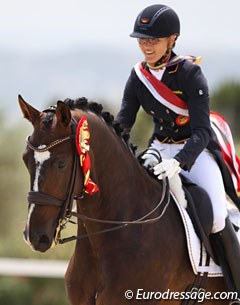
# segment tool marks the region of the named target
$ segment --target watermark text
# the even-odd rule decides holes
[[[169,289],[168,290],[163,292],[155,291],[146,291],[140,288],[136,290],[138,291],[126,290],[125,293],[125,298],[129,300],[133,299],[138,300],[193,300],[198,300],[199,303],[204,302],[204,300],[233,300],[237,299],[239,293],[235,292],[209,292],[201,288],[197,289],[198,288],[190,290],[192,291],[180,292],[174,292]]]

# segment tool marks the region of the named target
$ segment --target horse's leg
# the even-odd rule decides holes
[[[69,263],[68,268],[65,275],[65,279],[68,297],[72,305],[95,305],[96,285],[95,260],[94,260],[92,250],[88,238],[84,238],[76,243],[75,251]],[[85,234],[86,232],[84,227],[80,223],[79,225],[78,234]]]
[[[187,286],[194,283],[195,276],[193,273],[192,268],[190,262],[188,258],[188,254],[186,248],[184,252],[183,250],[183,254],[181,266],[177,269],[177,273],[174,280],[170,281],[168,286],[170,289],[170,291],[177,292],[183,292],[186,290]],[[231,300],[222,299],[222,300],[219,299],[221,291],[223,294],[223,298],[226,297],[227,289],[223,277],[217,277],[215,278],[207,278],[205,283],[204,288],[207,294],[207,298],[211,298],[205,300],[201,302],[201,304],[212,305],[229,305]],[[171,300],[171,305],[180,305],[182,301],[178,300]],[[165,304],[169,304],[169,300],[165,302],[161,301],[160,305]],[[203,292],[201,292],[199,296],[202,300],[203,296]],[[195,297],[194,293],[192,297]]]

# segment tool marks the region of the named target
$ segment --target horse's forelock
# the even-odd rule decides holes
[[[50,128],[52,126],[54,114],[53,112],[46,112],[46,114],[43,118],[42,123],[43,123],[43,127],[48,128]]]

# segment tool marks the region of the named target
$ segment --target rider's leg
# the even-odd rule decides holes
[[[212,204],[213,212],[213,221],[212,234],[221,231],[225,226],[225,220],[227,216],[226,199],[225,191],[222,177],[221,172],[212,154],[208,150],[204,150],[197,159],[189,172],[181,170],[181,174],[182,174],[201,187],[207,192],[210,198]]]
[[[216,253],[216,257],[218,258],[220,264],[223,263],[222,267],[224,276],[228,278],[227,282],[230,283],[229,288],[232,291],[237,291],[239,295],[238,297],[240,298],[240,248],[238,239],[234,230],[233,226],[228,217],[227,216],[225,226],[223,230],[217,233],[211,235],[211,240]]]
[[[225,191],[222,176],[219,168],[212,154],[208,150],[204,150],[197,159],[189,172],[182,170],[182,174],[201,187],[206,190],[212,202],[214,221],[212,229],[212,236],[213,246],[217,256],[221,262],[226,262],[226,264],[222,265],[223,272],[227,283],[231,282],[228,288],[235,291],[240,292],[240,248],[238,240],[232,225],[227,217],[226,200]],[[156,144],[163,158],[173,158],[179,150],[183,148],[183,144]],[[224,260],[220,257],[222,256]]]
[[[213,209],[214,221],[212,231],[211,239],[216,256],[218,258],[222,268],[228,287],[232,291],[236,291],[240,294],[240,249],[239,242],[233,227],[227,215],[225,191],[222,176],[219,168],[211,153],[206,150],[201,153],[189,173],[182,171],[183,176],[184,175],[207,191],[211,200]]]
[[[198,185],[204,189],[208,194],[211,200],[212,204],[214,221],[212,229],[212,233],[216,233],[224,229],[225,224],[225,220],[227,216],[226,202],[226,198],[224,186],[222,176],[219,168],[213,156],[209,151],[205,149],[198,157],[194,164],[189,172],[182,170],[181,174],[185,176]],[[159,150],[162,158],[172,158],[183,148],[184,144],[163,144],[155,140],[151,146]]]
[[[186,172],[182,171],[183,176],[184,175],[207,191],[212,203],[214,220],[212,229],[212,233],[211,239],[214,250],[222,268],[229,290],[240,292],[240,249],[239,242],[233,227],[227,215],[225,191],[222,176],[219,168],[211,153],[205,150],[197,159],[190,172]]]

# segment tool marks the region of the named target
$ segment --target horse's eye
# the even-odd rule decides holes
[[[64,160],[60,160],[59,162],[58,160],[58,167],[59,169],[63,169],[66,165],[66,162]]]

